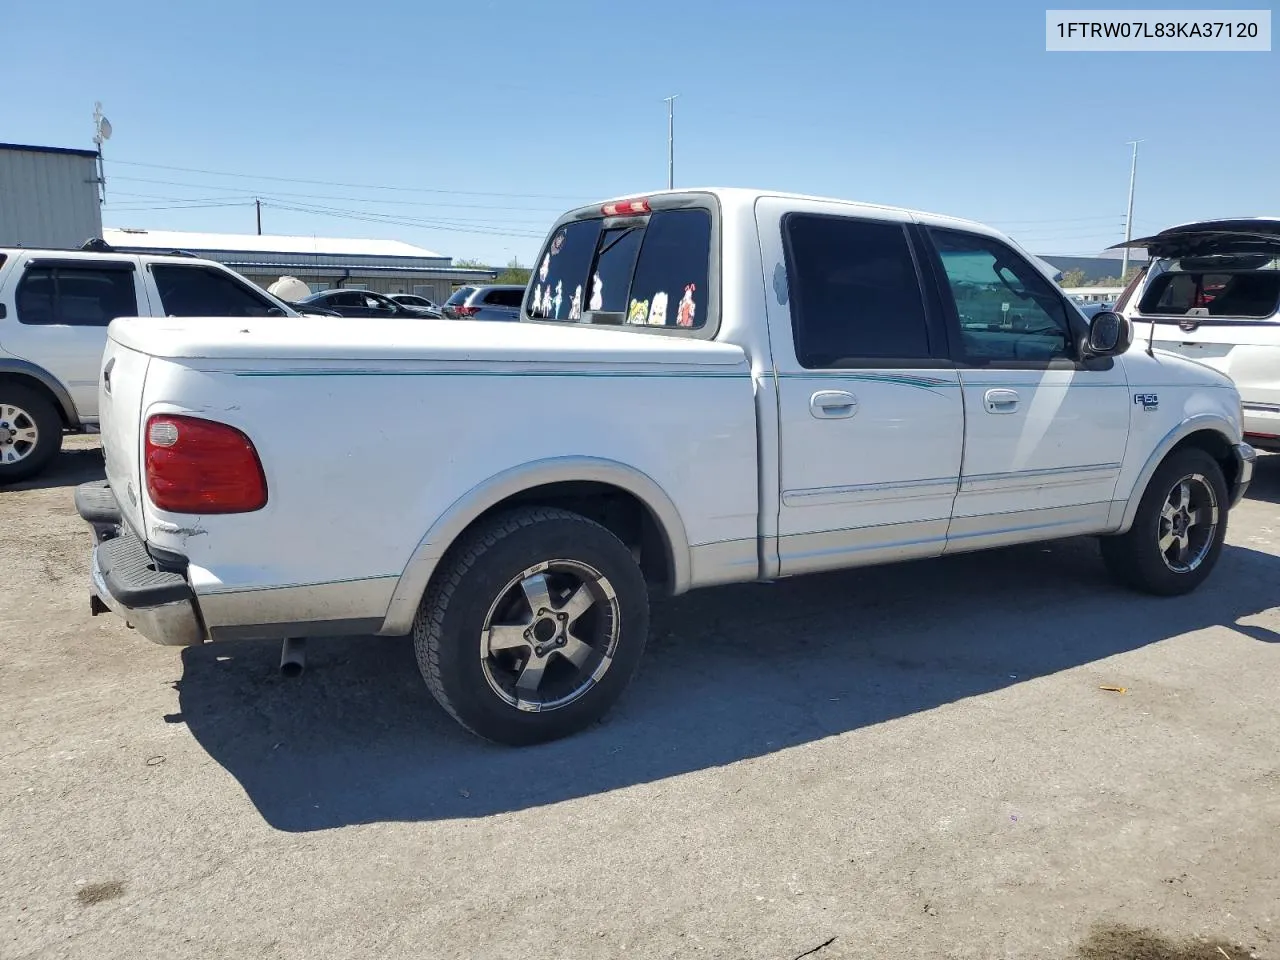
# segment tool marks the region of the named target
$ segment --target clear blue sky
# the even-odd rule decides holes
[[[549,220],[577,202],[662,187],[666,176],[666,96],[677,93],[676,184],[759,186],[910,206],[992,222],[1040,253],[1091,253],[1122,238],[1131,138],[1146,138],[1140,157],[1135,232],[1208,216],[1280,213],[1280,131],[1274,103],[1280,84],[1280,53],[1045,53],[1043,5],[986,0],[947,4],[899,0],[889,3],[649,0],[616,4],[575,0],[456,3],[369,2],[73,3],[7,3],[0,73],[0,140],[89,148],[93,102],[100,99],[116,133],[107,145],[108,226],[252,232],[253,206],[209,206],[264,197],[264,232],[404,239],[456,257],[531,262]]]

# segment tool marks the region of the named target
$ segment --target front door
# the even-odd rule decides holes
[[[1085,323],[1059,290],[1014,249],[994,237],[949,229],[928,229],[949,300],[947,305],[964,401],[966,426],[962,478],[948,535],[947,552],[1096,531],[1105,527],[1127,443],[1129,418],[1127,382],[1122,364],[1112,359],[1079,361],[1079,344],[1086,331]]]
[[[765,265],[772,281],[768,304],[779,399],[780,461],[779,552],[782,575],[941,554],[960,473],[963,425],[959,380],[948,352],[936,298],[928,310],[908,237],[906,219],[892,211],[875,211],[865,216],[847,215],[836,205],[790,201],[763,201],[757,206]]]

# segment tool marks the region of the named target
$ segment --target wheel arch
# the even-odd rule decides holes
[[[681,593],[689,588],[691,569],[689,542],[683,521],[671,498],[656,481],[637,468],[614,460],[574,456],[547,459],[511,468],[471,488],[444,511],[419,542],[397,583],[380,633],[398,635],[408,631],[428,585],[441,559],[456,540],[476,523],[501,510],[520,505],[554,506],[580,513],[600,522],[641,553],[641,564],[648,575],[662,578],[670,595]]]
[[[1228,490],[1232,489],[1238,467],[1232,450],[1238,430],[1225,416],[1205,413],[1186,418],[1165,435],[1147,459],[1130,492],[1117,533],[1125,533],[1132,527],[1142,498],[1155,472],[1168,456],[1177,450],[1193,447],[1209,453],[1222,467]]]
[[[80,426],[80,419],[70,394],[55,376],[33,363],[13,357],[0,357],[0,381],[7,381],[20,384],[36,390],[47,397],[58,412],[66,428],[74,429]]]

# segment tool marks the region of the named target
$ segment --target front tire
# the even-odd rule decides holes
[[[620,696],[635,672],[647,638],[649,611],[645,580],[629,548],[604,527],[576,513],[538,506],[501,514],[465,535],[442,560],[414,619],[413,634],[418,665],[436,701],[464,727],[485,739],[516,746],[554,740],[579,731],[599,718]]]
[[[1201,584],[1219,559],[1226,532],[1229,495],[1221,467],[1207,452],[1194,447],[1173,452],[1157,468],[1144,492],[1131,529],[1125,534],[1100,539],[1103,560],[1111,574],[1121,583],[1143,592],[1165,597],[1189,593]]]
[[[63,425],[56,409],[44,395],[28,387],[13,382],[0,382],[0,485],[18,482],[36,475],[46,468],[61,449],[63,438]]]

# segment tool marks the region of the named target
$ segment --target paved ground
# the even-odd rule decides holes
[[[102,471],[94,443],[78,441],[41,485],[0,492],[0,957],[357,958],[801,957],[1138,958],[1280,957],[1280,456],[1263,461],[1252,498],[1233,514],[1229,548],[1208,587],[1192,597],[1158,602],[1110,586],[1088,540],[699,594],[663,606],[646,661],[623,706],[586,736],[519,752],[474,742],[432,705],[403,640],[352,639],[313,643],[309,674],[293,682],[276,677],[277,647],[244,643],[178,651],[153,646],[110,617],[88,618],[85,583],[88,537],[73,512],[70,486]]]

